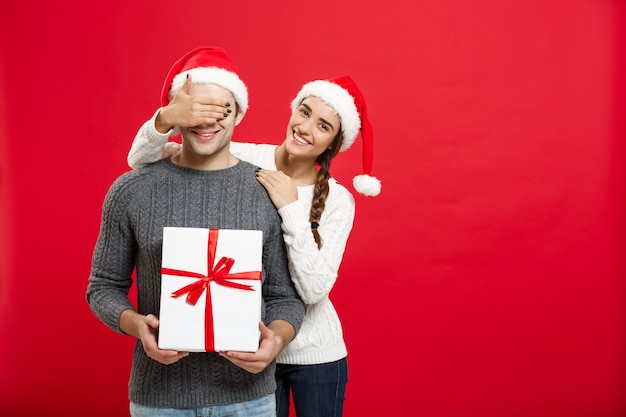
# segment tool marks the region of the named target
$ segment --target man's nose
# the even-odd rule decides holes
[[[209,120],[204,123],[195,127],[198,129],[204,129],[212,127],[219,123],[218,121],[213,120]]]

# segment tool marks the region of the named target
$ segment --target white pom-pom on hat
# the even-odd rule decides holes
[[[377,196],[381,190],[381,183],[377,178],[371,176],[373,161],[373,130],[368,118],[365,100],[356,83],[347,74],[327,80],[320,80],[312,81],[304,85],[291,103],[291,108],[294,112],[304,99],[311,96],[320,98],[334,109],[340,117],[343,136],[343,142],[340,149],[341,152],[347,150],[354,142],[360,132],[363,143],[363,168],[364,174],[354,177],[353,184],[356,191],[367,196]]]
[[[368,196],[376,196],[380,194],[381,188],[381,184],[379,180],[375,177],[365,174],[354,176],[353,181],[353,185],[356,190],[361,194]]]

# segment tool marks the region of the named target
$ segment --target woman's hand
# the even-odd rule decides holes
[[[258,169],[256,173],[257,180],[263,185],[268,192],[270,198],[277,210],[295,201],[297,201],[298,197],[297,187],[290,177],[280,171],[275,171]]]
[[[161,133],[166,133],[175,126],[182,127],[192,127],[215,123],[233,113],[235,108],[234,103],[227,103],[222,100],[210,97],[190,95],[189,90],[192,83],[192,79],[190,74],[184,84],[173,98],[171,102],[161,109],[156,117],[155,124],[156,129]]]

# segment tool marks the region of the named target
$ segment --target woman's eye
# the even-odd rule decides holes
[[[326,124],[322,124],[321,123],[320,128],[326,132],[329,130],[328,126]]]
[[[308,112],[305,108],[301,108],[300,111],[301,114],[305,116],[308,116]]]

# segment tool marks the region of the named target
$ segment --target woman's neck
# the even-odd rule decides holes
[[[288,154],[284,143],[275,150],[275,164],[278,170],[280,170],[291,178],[297,186],[308,186],[316,183],[318,172],[313,160],[312,162],[310,159],[298,158]]]

